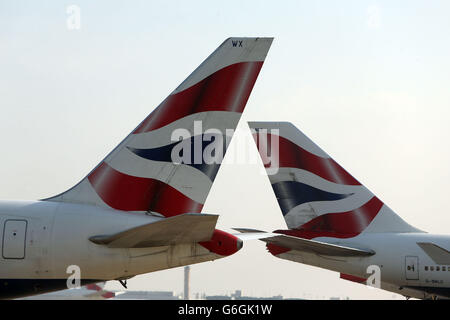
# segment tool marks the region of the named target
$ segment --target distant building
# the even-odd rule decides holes
[[[231,300],[233,299],[229,296],[223,295],[217,295],[215,296],[205,296],[205,300]]]
[[[190,298],[190,268],[189,266],[185,266],[184,269],[184,296],[183,296],[185,300],[189,300]]]
[[[235,300],[239,300],[242,296],[242,291],[240,290],[236,290],[234,294],[231,294],[231,298],[232,296]]]
[[[130,300],[177,300],[181,299],[179,297],[174,295],[173,292],[169,291],[127,291],[119,295],[116,295],[115,299]]]
[[[283,296],[279,295],[270,297],[259,297],[243,296],[241,290],[236,290],[234,294],[228,295],[224,295],[206,296],[205,299],[208,300],[283,300]]]
[[[278,295],[277,296],[267,297],[259,297],[243,296],[234,300],[284,300],[283,297],[284,296]]]

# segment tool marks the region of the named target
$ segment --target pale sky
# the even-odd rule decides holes
[[[450,204],[447,200],[450,184],[450,89],[449,1],[238,1],[215,2],[209,1],[0,1],[0,132],[2,151],[0,171],[0,199],[37,199],[51,196],[67,189],[79,181],[213,51],[228,36],[271,36],[275,39],[248,103],[239,127],[246,130],[246,121],[291,121],[410,224],[429,232],[448,233],[450,225]],[[194,265],[191,272],[191,291],[225,295],[239,288],[247,295],[325,298],[336,296],[358,299],[399,297],[391,293],[368,288],[339,279],[340,274],[272,257],[261,242],[248,242],[236,255],[213,262]],[[261,163],[249,165],[222,165],[203,212],[221,214],[218,227],[229,231],[231,227],[250,227],[269,231],[286,227],[267,178],[260,173]],[[137,277],[128,281],[130,290],[155,290],[182,291],[183,269],[179,268]],[[74,4],[81,8],[81,29],[69,30],[66,25],[68,6]],[[119,289],[120,285],[113,283],[109,287]]]

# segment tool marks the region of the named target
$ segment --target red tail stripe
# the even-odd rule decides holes
[[[360,185],[360,183],[348,173],[337,163],[332,158],[323,158],[309,152],[286,138],[279,136],[279,140],[278,151],[276,146],[271,147],[272,136],[269,132],[267,135],[267,151],[265,147],[260,145],[257,140],[258,135],[254,133],[254,137],[257,144],[261,157],[266,168],[275,167],[289,167],[302,169],[308,171],[329,181],[336,183],[348,185]],[[269,163],[270,159],[267,158],[268,155],[278,155],[278,163]]]
[[[114,169],[105,163],[103,163],[91,173],[88,178],[91,184],[97,193],[105,203],[114,209],[128,211],[152,211],[160,213],[167,217],[189,212],[201,212],[203,204],[196,202],[169,185],[155,179],[136,177],[124,174]]]
[[[377,197],[374,197],[360,208],[351,211],[340,213],[333,213],[325,214],[315,218],[297,229],[289,230],[280,230],[275,231],[273,232],[283,234],[306,239],[311,239],[319,237],[346,238],[354,237],[360,234],[372,221],[382,208],[383,204]],[[274,245],[268,244],[267,248],[274,256],[291,250],[289,249]]]
[[[374,197],[360,208],[351,211],[340,213],[330,213],[319,216],[300,227],[298,231],[303,234],[302,238],[306,238],[310,239],[313,237],[318,237],[317,233],[322,234],[318,236],[327,236],[326,234],[333,234],[333,237],[342,238],[354,237],[363,231],[368,226],[378,213],[383,205],[383,203],[376,197]]]
[[[195,113],[209,111],[232,111],[242,113],[263,64],[262,60],[255,62],[244,62],[231,65],[219,70],[196,84],[182,91],[167,97],[141,124],[133,133],[136,134],[151,131],[157,129],[186,116]]]

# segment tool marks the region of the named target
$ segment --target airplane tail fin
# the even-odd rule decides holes
[[[233,132],[244,109],[272,42],[273,38],[228,38],[184,81],[128,136],[92,171],[77,185],[63,193],[44,200],[51,201],[89,204],[126,211],[150,212],[168,217],[186,213],[197,213],[201,211],[220,165]]]
[[[345,170],[312,141],[292,124],[288,122],[248,122],[254,137],[273,189],[285,220],[290,230],[283,233],[308,239],[319,237],[348,238],[356,236],[363,232],[421,232],[404,221],[363,185]]]

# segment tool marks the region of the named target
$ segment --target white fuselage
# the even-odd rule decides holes
[[[424,299],[436,297],[449,298],[450,290],[450,265],[438,265],[416,244],[420,242],[430,242],[444,248],[450,248],[450,236],[444,235],[434,235],[426,233],[362,233],[356,237],[349,239],[315,238],[315,240],[346,246],[373,250],[376,255],[365,257],[337,257],[325,256],[293,250],[276,256],[280,258],[315,266],[360,278],[367,279],[374,271],[369,266],[378,266],[380,271],[381,288],[390,291],[409,297]]]
[[[0,279],[66,279],[72,274],[67,271],[69,266],[78,266],[81,272],[81,279],[97,280],[126,279],[139,274],[212,260],[224,257],[213,253],[197,243],[147,248],[110,248],[92,243],[89,238],[96,235],[110,235],[130,228],[160,220],[161,218],[140,213],[130,213],[87,205],[62,203],[46,201],[0,202]]]

